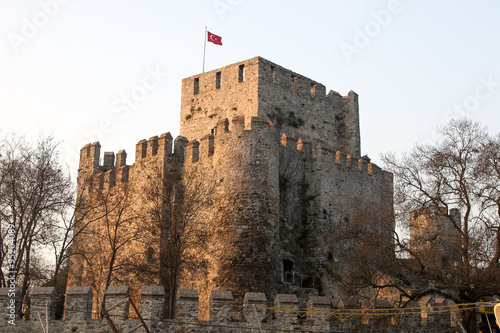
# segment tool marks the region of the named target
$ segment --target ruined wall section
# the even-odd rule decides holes
[[[428,259],[433,257],[434,261],[428,263],[432,265],[438,265],[440,269],[445,265],[449,265],[454,262],[459,262],[461,257],[460,253],[461,243],[458,229],[462,229],[460,210],[453,208],[448,211],[446,207],[425,207],[411,212],[410,213],[410,243],[412,250],[424,258]]]
[[[180,134],[190,140],[198,139],[210,133],[211,129],[215,127],[218,122],[225,119],[232,119],[234,115],[246,116],[249,122],[251,116],[258,116],[258,57],[251,59],[208,72],[196,75],[182,80],[181,121]]]
[[[326,92],[325,86],[315,81],[273,63],[263,58],[259,58],[259,109],[258,113],[260,117],[271,120],[277,128],[291,137],[300,138],[309,138],[312,142],[325,144],[332,149],[342,151],[356,157],[360,157],[360,138],[358,101],[357,94],[351,91],[348,96],[343,97],[335,91]]]

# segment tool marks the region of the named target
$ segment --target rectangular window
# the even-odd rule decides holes
[[[275,83],[276,81],[276,76],[275,67],[273,66],[271,66],[272,78],[272,83]]]
[[[220,88],[221,86],[221,73],[220,71],[216,73],[216,89]]]
[[[244,64],[240,65],[239,66],[239,73],[238,80],[239,82],[243,82],[245,79],[245,71]]]
[[[295,91],[296,89],[296,77],[295,75],[291,75],[291,87],[292,91]]]
[[[291,283],[294,281],[293,270],[293,261],[284,259],[286,260],[283,260],[283,282],[287,282]]]
[[[316,97],[315,84],[316,83],[311,83],[311,97],[314,98]]]
[[[195,95],[199,93],[199,78],[195,78],[194,81],[194,93]]]

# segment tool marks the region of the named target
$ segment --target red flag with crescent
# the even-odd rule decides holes
[[[207,37],[208,41],[213,43],[217,45],[222,45],[221,37],[211,33],[208,31],[207,30],[208,35]]]

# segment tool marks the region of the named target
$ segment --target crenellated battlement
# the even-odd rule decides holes
[[[126,164],[127,153],[123,150],[118,151],[116,155],[112,152],[104,152],[103,164],[99,164],[101,146],[99,142],[88,144],[82,148],[80,166],[82,172],[93,172],[90,189],[108,189],[136,178],[135,174],[148,167],[147,163],[168,163],[169,157],[176,156],[189,165],[203,163],[209,159],[213,159],[215,152],[222,149],[221,145],[226,145],[230,137],[245,135],[255,136],[256,150],[259,144],[264,144],[261,139],[267,136],[272,140],[278,139],[278,128],[270,121],[256,116],[235,115],[230,120],[226,118],[218,121],[209,134],[197,139],[189,141],[185,137],[179,136],[174,140],[169,132],[161,135],[141,140],[136,144],[135,163],[131,165]],[[314,148],[310,138],[298,137],[289,137],[283,132],[279,140],[281,147],[294,153],[300,161],[313,160],[327,170],[332,170],[335,165],[337,170],[362,175],[381,177],[383,173],[382,169],[372,163],[368,162],[367,157],[359,157],[355,158],[344,152],[330,148],[325,144],[317,144]],[[233,144],[239,144],[240,140],[232,140]],[[143,166],[138,169],[138,165]]]
[[[217,149],[217,144],[223,144],[224,138],[228,136],[241,135],[253,135],[254,133],[259,137],[266,135],[275,136],[277,133],[276,128],[272,122],[259,117],[247,117],[240,115],[236,115],[230,121],[227,119],[220,120],[217,124],[210,132],[214,134],[207,135],[198,140],[189,141],[186,145],[186,160],[195,163],[211,157]],[[291,150],[295,150],[302,153],[301,159],[308,158],[315,158],[324,160],[327,164],[325,167],[332,167],[337,164],[337,168],[354,171],[357,170],[359,174],[374,175],[378,176],[382,175],[382,169],[376,165],[368,161],[368,157],[360,157],[354,158],[344,152],[337,151],[320,144],[313,148],[316,153],[313,153],[312,144],[309,138],[300,138],[288,137],[284,132],[279,140],[282,147]]]
[[[296,294],[278,294],[269,300],[263,292],[246,292],[240,311],[235,311],[238,307],[231,291],[213,290],[210,295],[209,316],[207,321],[199,321],[199,295],[196,289],[179,289],[176,295],[177,312],[174,319],[165,319],[163,313],[165,294],[163,287],[157,286],[142,286],[141,299],[132,305],[129,296],[129,286],[111,286],[106,290],[104,306],[114,325],[121,331],[128,332],[135,328],[139,328],[138,332],[144,332],[133,305],[140,310],[140,315],[151,332],[226,332],[285,331],[342,332],[357,330],[355,332],[374,332],[378,329],[393,333],[410,331],[419,333],[442,332],[454,332],[455,326],[452,319],[460,309],[453,301],[432,295],[411,303],[402,308],[394,308],[387,300],[377,300],[369,304],[354,306],[347,300],[322,296],[307,296],[307,308],[299,309],[299,301]],[[18,332],[38,331],[40,323],[35,313],[43,314],[47,313],[49,332],[66,332],[69,328],[73,332],[101,332],[109,329],[107,320],[92,313],[93,293],[90,287],[69,287],[67,291],[63,320],[55,320],[57,295],[54,287],[37,287],[31,292],[30,319],[20,321],[18,311],[11,317],[6,314],[0,324],[1,331]],[[0,303],[5,304],[9,303],[8,288],[0,288]]]
[[[158,136],[153,136],[147,140],[143,139],[136,144],[135,161],[132,165],[127,165],[127,154],[125,150],[119,150],[115,156],[114,152],[105,152],[101,163],[101,158],[100,154],[101,146],[99,142],[95,142],[84,146],[81,151],[80,167],[79,171],[81,181],[87,178],[89,190],[100,189],[109,189],[127,182],[132,179],[136,179],[136,174],[145,168],[150,168],[154,164],[168,163],[169,158],[173,156],[184,158],[185,147],[188,143],[186,138],[181,137],[177,137],[174,144],[171,134],[169,132]]]
[[[214,95],[215,94],[227,94],[234,90],[239,90],[244,89],[256,93],[252,88],[257,88],[257,84],[262,82],[273,83],[276,89],[281,89],[292,92],[296,95],[302,98],[315,99],[319,104],[322,100],[326,100],[333,106],[337,106],[341,104],[343,100],[348,100],[350,96],[342,96],[337,91],[329,90],[327,94],[325,85],[293,71],[271,62],[261,57],[255,57],[250,59],[207,72],[199,74],[183,79],[183,96],[193,99],[206,94]],[[259,78],[262,73],[264,75]]]

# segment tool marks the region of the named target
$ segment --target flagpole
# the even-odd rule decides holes
[[[204,42],[204,46],[203,61],[203,69],[202,73],[204,73],[205,63],[206,46],[207,38],[207,26],[205,26]]]

